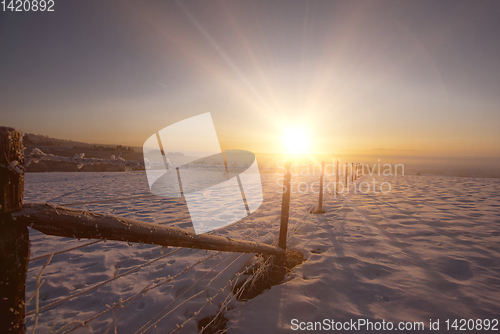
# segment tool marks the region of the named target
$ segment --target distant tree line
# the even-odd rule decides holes
[[[85,143],[69,140],[57,139],[42,135],[38,135],[30,133],[23,134],[23,144],[30,146],[79,146],[88,147],[89,145]]]
[[[131,147],[130,146],[128,147],[120,145],[114,146],[93,145],[92,145],[91,144],[90,148],[95,150],[114,151],[130,152],[134,152],[134,149]]]
[[[166,152],[164,153],[168,156],[183,156],[185,155],[181,152]],[[153,149],[148,151],[147,152],[147,153],[154,154],[162,154],[161,151],[162,150]]]
[[[24,134],[23,137],[23,141],[24,145],[31,145],[36,146],[34,145],[45,146],[60,146],[61,142],[47,136],[28,134]]]
[[[52,138],[47,136],[28,133],[23,135],[23,141],[24,145],[29,146],[65,146],[69,145],[77,147],[89,147],[89,144],[68,140],[64,140]],[[134,148],[120,145],[113,146],[95,145],[90,145],[90,149],[108,151],[134,152]]]

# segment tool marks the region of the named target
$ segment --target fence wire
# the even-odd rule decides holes
[[[120,299],[102,311],[84,320],[75,320],[64,324],[57,322],[53,323],[48,333],[51,334],[70,333],[82,327],[89,327],[94,320],[111,313],[112,320],[105,330],[105,334],[114,329],[116,333],[118,319],[131,304],[139,297],[154,289],[158,288],[173,281],[191,269],[209,259],[222,256],[222,252],[209,251],[212,253],[200,259],[171,276],[156,278],[144,286],[141,290],[124,300]],[[154,263],[179,252],[182,248],[164,254],[132,268],[120,274],[64,297],[58,299],[40,307],[39,302],[40,288],[46,280],[42,280],[42,274],[51,261],[54,255],[62,254],[99,243],[104,240],[96,240],[87,243],[32,258],[30,262],[48,258],[36,277],[36,285],[35,290],[26,303],[30,303],[35,298],[35,309],[27,312],[25,316],[34,316],[34,324],[30,333],[35,333],[40,315],[44,312],[56,307],[65,302],[91,292],[118,279],[137,272]],[[187,303],[205,293],[217,278],[246,254],[242,253],[235,258],[235,252],[229,257],[222,259],[206,273],[187,288],[160,311],[149,319],[136,333],[145,333],[154,328],[163,320]],[[182,323],[177,325],[170,333],[176,333],[197,317],[204,308],[210,304],[230,286],[229,292],[223,300],[216,315],[211,322],[201,329],[202,334],[220,314],[226,312],[229,305],[236,297],[237,293],[232,292],[240,277],[252,264],[250,264],[241,270],[212,296],[208,297],[198,310]],[[110,199],[66,203],[62,206],[72,206],[92,204],[110,203],[143,198],[154,197],[149,194],[124,197],[118,197]],[[288,236],[295,235],[310,214],[308,210],[296,212],[289,217],[289,222],[298,221],[288,228]],[[273,228],[280,217],[254,230],[245,237],[249,238],[265,229],[271,229],[268,233],[257,239],[260,241],[265,240],[273,232]],[[200,291],[196,292],[176,305],[182,299],[214,271],[217,273]],[[190,219],[188,216],[157,223],[164,224]],[[52,157],[45,155],[35,152],[44,159],[52,159]],[[244,289],[250,280],[246,280],[238,291]],[[215,271],[231,260],[235,259],[219,271]],[[271,243],[275,245],[277,237],[276,233]],[[88,163],[98,163],[97,161],[89,160]],[[84,157],[75,157],[76,161]],[[54,329],[62,324],[60,328]],[[316,201],[312,200],[311,204]]]

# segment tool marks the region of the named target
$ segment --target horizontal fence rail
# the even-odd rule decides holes
[[[37,204],[32,203],[24,205],[22,210],[12,213],[12,217],[16,223],[21,223],[48,235],[76,238],[103,239],[139,243],[152,244],[162,246],[181,247],[232,252],[253,253],[258,253],[274,255],[283,254],[284,250],[278,247],[256,242],[204,234],[196,235],[194,231],[173,227],[164,226],[132,219],[119,217],[82,210],[64,207],[52,204]]]

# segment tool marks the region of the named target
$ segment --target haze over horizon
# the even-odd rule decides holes
[[[2,102],[2,125],[13,126],[26,132],[90,143],[141,146],[151,134],[178,121],[210,111],[223,149],[244,149],[256,152],[273,153],[286,151],[286,141],[296,146],[307,141],[302,150],[309,153],[343,154],[375,150],[394,150],[426,155],[499,157],[500,153],[500,38],[500,3],[492,1],[471,2],[467,1],[367,1],[351,2],[329,1],[147,1],[88,1],[82,2],[57,2],[53,13],[0,13],[0,60],[4,67],[0,81],[0,98]]]

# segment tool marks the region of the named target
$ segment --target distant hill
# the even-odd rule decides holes
[[[23,137],[23,142],[25,146],[31,146],[42,147],[46,146],[67,147],[67,148],[72,147],[93,148],[91,149],[110,151],[112,150],[117,151],[142,152],[142,148],[140,147],[116,145],[102,144],[93,144],[71,140],[59,139],[37,134],[27,133]]]
[[[23,138],[24,145],[35,146],[71,146],[86,147],[90,147],[91,144],[80,142],[69,140],[60,139],[52,138],[47,136],[29,133],[26,133]]]
[[[84,153],[86,157],[93,158],[110,159],[111,156],[120,157],[128,161],[142,161],[143,157],[142,152],[142,148],[136,147],[130,147],[119,145],[108,145],[92,144],[70,140],[58,139],[42,135],[28,133],[23,136],[23,142],[26,148],[25,153],[26,156],[35,148],[41,149],[44,153],[67,157],[72,157],[78,154]],[[79,169],[76,163],[64,163],[48,161],[44,161],[37,163],[33,163],[28,166],[27,172],[64,171],[120,171],[124,168],[115,165],[107,164],[89,165]]]

